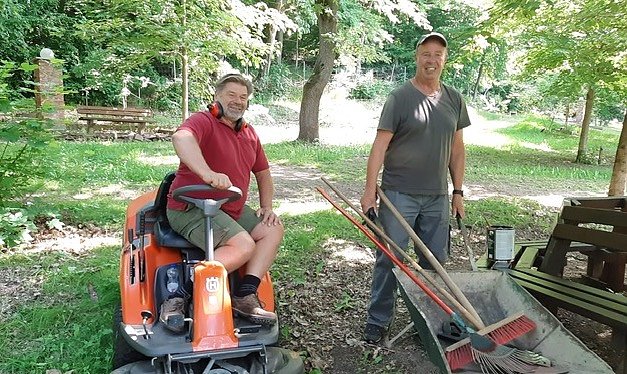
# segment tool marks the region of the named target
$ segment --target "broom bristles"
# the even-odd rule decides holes
[[[535,329],[537,324],[523,314],[519,313],[476,332],[476,334],[483,336],[490,339],[497,345],[503,345]],[[460,369],[473,361],[473,351],[479,351],[473,348],[469,337],[464,339],[455,343],[445,349],[445,356],[449,365],[452,370]],[[489,354],[489,352],[481,352],[484,354]]]

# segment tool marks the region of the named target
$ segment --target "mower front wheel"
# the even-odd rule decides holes
[[[138,352],[130,346],[123,336],[120,330],[122,319],[122,311],[121,306],[117,306],[114,311],[113,324],[113,350],[112,369],[114,370],[130,363],[133,363],[138,361],[149,360],[148,357]]]

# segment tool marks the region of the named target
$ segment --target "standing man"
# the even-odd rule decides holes
[[[420,37],[416,47],[416,75],[403,85],[391,92],[383,108],[374,142],[368,159],[365,190],[361,200],[361,207],[364,212],[376,207],[376,187],[379,172],[383,164],[382,188],[386,196],[399,211],[441,264],[447,260],[449,244],[449,219],[447,169],[450,173],[453,186],[451,207],[453,215],[464,215],[462,186],[465,166],[465,153],[462,129],[470,125],[466,106],[460,93],[439,81],[447,56],[447,41],[441,33],[433,32]],[[393,263],[378,250],[374,267],[371,295],[364,335],[365,340],[370,343],[378,343],[384,338],[394,313],[397,284],[392,269]],[[379,213],[380,221],[388,236],[402,248],[407,248],[409,236],[386,206],[381,203]],[[420,265],[425,268],[431,268],[425,258],[421,258]]]
[[[270,325],[277,321],[276,313],[262,309],[256,292],[260,281],[273,262],[284,233],[282,222],[272,209],[274,187],[267,159],[256,132],[243,119],[253,87],[251,82],[240,74],[227,74],[216,83],[215,101],[208,110],[193,114],[178,128],[172,138],[173,145],[180,160],[180,165],[173,180],[168,198],[167,215],[171,227],[199,248],[205,247],[205,227],[201,209],[174,200],[170,194],[177,188],[189,185],[206,184],[219,189],[226,189],[233,185],[240,188],[243,194],[241,199],[223,204],[219,213],[213,220],[215,259],[223,264],[229,273],[245,265],[246,274],[232,296],[232,308],[240,315],[256,323]],[[246,204],[252,171],[258,186],[260,208],[255,211]],[[166,322],[171,313],[182,314],[180,297],[164,301],[162,319]],[[211,194],[199,193],[193,197],[202,198]]]

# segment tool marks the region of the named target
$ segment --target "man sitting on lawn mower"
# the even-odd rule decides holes
[[[245,274],[236,288],[232,300],[232,307],[237,314],[259,324],[272,325],[278,320],[275,313],[264,310],[257,296],[257,291],[260,281],[275,259],[279,245],[283,238],[284,230],[281,220],[272,210],[274,188],[267,158],[256,132],[243,119],[253,87],[251,82],[240,74],[227,74],[216,83],[215,100],[206,111],[195,113],[182,123],[172,137],[173,146],[181,162],[171,186],[167,207],[167,217],[172,228],[193,244],[201,248],[205,247],[205,224],[200,209],[174,200],[170,194],[176,189],[188,185],[208,184],[217,189],[226,189],[233,185],[242,189],[242,198],[222,205],[221,210],[212,222],[215,247],[215,259],[223,264],[229,273],[244,266]],[[184,301],[178,297],[163,302],[161,318],[166,318],[174,313],[183,315]],[[255,175],[258,188],[260,208],[255,211],[246,204],[251,172]],[[199,198],[209,197],[210,193],[198,193],[192,197]]]

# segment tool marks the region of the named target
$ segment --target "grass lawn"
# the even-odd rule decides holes
[[[102,246],[92,250],[80,252],[51,251],[33,252],[4,249],[0,258],[0,272],[13,274],[24,282],[24,299],[2,299],[10,303],[10,313],[1,315],[0,332],[0,373],[44,372],[51,369],[81,373],[104,373],[109,369],[112,350],[111,316],[119,298],[117,280],[119,247]],[[170,142],[62,142],[49,150],[47,159],[50,166],[43,180],[44,188],[28,200],[23,212],[30,218],[55,217],[67,225],[78,226],[88,224],[121,233],[126,206],[129,200],[143,192],[157,187],[163,176],[178,165]],[[573,164],[578,137],[555,131],[549,131],[540,119],[526,118],[501,132],[515,141],[505,149],[468,146],[467,183],[544,192],[574,186],[597,191],[608,187],[618,133],[592,130],[590,136],[590,151],[603,147],[605,153],[602,164]],[[305,282],[323,266],[316,259],[324,242],[331,238],[366,242],[349,223],[329,210],[284,216],[286,236],[272,271],[276,281],[296,283]],[[267,145],[268,158],[279,165],[312,167],[334,180],[362,185],[369,146],[339,147],[288,142]],[[503,195],[466,202],[471,223],[483,224],[484,220],[513,226],[517,229],[536,228],[548,233],[554,218],[541,213],[544,208],[533,201]]]

